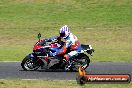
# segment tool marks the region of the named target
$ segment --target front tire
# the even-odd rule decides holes
[[[29,56],[26,56],[23,60],[21,64],[21,65],[23,69],[24,70],[29,71],[33,70],[37,70],[40,66],[41,65],[37,62],[36,61],[36,60],[31,59],[33,58],[29,58]]]

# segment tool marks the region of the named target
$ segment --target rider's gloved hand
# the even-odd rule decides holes
[[[52,57],[56,56],[56,52],[54,53],[53,54],[51,51],[50,56],[54,56]]]
[[[48,39],[44,39],[45,42],[48,42]]]

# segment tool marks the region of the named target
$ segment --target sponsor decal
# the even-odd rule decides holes
[[[85,70],[84,70],[80,68],[79,69],[79,74],[76,79],[78,84],[93,83],[130,83],[131,81],[131,76],[128,74],[86,74]]]
[[[85,76],[87,80],[87,82],[114,82],[112,83],[119,82],[125,82],[129,83],[131,80],[131,79],[130,75],[126,74],[100,74],[96,75],[98,74],[94,74],[92,75],[87,75]]]

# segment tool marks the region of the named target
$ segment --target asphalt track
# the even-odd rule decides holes
[[[51,80],[75,80],[76,78],[77,72],[71,72],[55,71],[51,71],[45,72],[44,70],[32,71],[23,71],[23,70],[20,65],[20,62],[0,62],[0,79],[34,79]],[[115,62],[93,62],[95,63],[90,63],[90,65],[86,70],[88,75],[89,74],[130,74],[132,79],[132,62],[119,62],[121,63]]]

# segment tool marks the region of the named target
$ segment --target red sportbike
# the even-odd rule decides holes
[[[83,44],[81,45],[82,49],[80,53],[80,54],[77,55],[72,58],[70,58],[69,63],[64,64],[63,61],[64,57],[64,53],[63,55],[56,56],[54,57],[50,57],[49,54],[51,52],[55,52],[60,48],[62,47],[64,42],[61,41],[61,39],[58,39],[54,42],[45,42],[45,40],[40,40],[41,35],[39,32],[38,37],[39,41],[37,42],[36,43],[33,48],[33,52],[28,55],[22,60],[21,65],[24,70],[36,70],[41,67],[41,69],[45,69],[46,70],[50,69],[55,70],[60,69],[64,70],[68,67],[70,70],[71,71],[77,71],[80,66],[81,66],[85,69],[89,66],[90,60],[88,55],[89,53],[92,57],[92,53],[94,52],[94,49],[92,49],[91,45],[83,45]],[[70,50],[70,49],[65,53],[65,54],[71,51]]]

